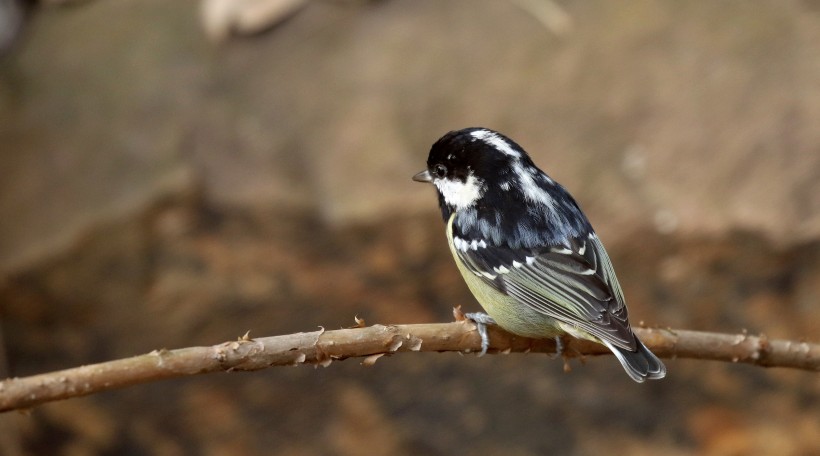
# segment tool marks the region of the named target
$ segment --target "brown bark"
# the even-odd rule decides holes
[[[10,378],[0,382],[0,411],[28,408],[42,403],[86,395],[136,384],[202,373],[229,371],[251,371],[273,366],[308,364],[327,366],[335,360],[357,357],[365,358],[361,364],[372,365],[381,356],[413,351],[432,352],[474,352],[480,350],[480,340],[473,323],[459,321],[451,323],[374,326],[256,338],[243,337],[238,340],[208,347],[194,347],[171,350],[161,349],[139,356],[20,378]],[[763,336],[713,333],[683,330],[635,328],[635,332],[656,355],[666,358],[687,358],[745,363],[765,367],[784,367],[820,371],[820,344],[785,340],[770,340]],[[536,340],[517,337],[495,327],[490,327],[491,353],[530,352],[555,354],[555,343],[551,340]],[[590,341],[567,338],[563,354],[565,358],[605,354],[609,353],[605,347]]]

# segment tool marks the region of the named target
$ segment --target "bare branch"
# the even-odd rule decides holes
[[[144,355],[21,378],[11,378],[0,382],[0,411],[28,408],[42,403],[86,395],[136,384],[203,373],[231,371],[251,371],[273,366],[308,364],[327,366],[331,361],[363,356],[365,365],[372,365],[383,355],[412,351],[435,352],[474,352],[480,350],[480,339],[472,323],[460,321],[451,323],[359,327],[329,331],[318,331],[252,339],[246,336],[238,340],[209,347],[194,347],[171,350],[157,350]],[[784,367],[820,371],[820,344],[768,339],[764,336],[737,335],[681,330],[635,328],[635,332],[650,349],[660,357],[704,359],[746,363],[766,367]],[[514,336],[496,327],[490,327],[491,353],[527,352],[556,353],[553,340],[534,340]],[[565,357],[573,357],[609,354],[603,346],[589,341],[568,339],[564,351]]]

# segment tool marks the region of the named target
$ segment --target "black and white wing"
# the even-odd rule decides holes
[[[454,238],[455,251],[468,269],[489,285],[541,313],[578,329],[613,345],[631,351],[638,349],[636,339],[629,325],[625,301],[610,260],[602,244],[594,232],[571,239],[564,245],[529,248],[514,248],[490,245],[485,241]]]

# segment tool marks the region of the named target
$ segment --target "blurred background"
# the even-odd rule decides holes
[[[632,324],[729,332],[749,331],[779,338],[819,340],[820,321],[820,2],[810,0],[743,2],[484,0],[352,1],[210,0],[0,1],[0,374],[22,376],[169,348],[214,344],[243,335],[262,336],[353,326],[356,314],[372,324],[452,321],[452,306],[479,310],[450,258],[433,189],[409,180],[425,163],[430,144],[449,130],[478,125],[500,130],[525,147],[542,168],[573,192],[607,246],[628,299]],[[323,368],[278,368],[252,373],[208,375],[133,387],[0,416],[0,454],[121,454],[450,455],[625,454],[820,455],[820,380],[817,373],[690,360],[667,360],[667,379],[638,386],[611,357],[593,358],[564,374],[561,362],[541,355],[476,356],[451,354],[396,355],[366,369],[353,359]]]

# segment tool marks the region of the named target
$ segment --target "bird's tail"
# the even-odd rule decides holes
[[[636,343],[637,347],[635,351],[630,351],[613,345],[603,340],[603,342],[613,353],[622,365],[628,375],[635,381],[641,383],[648,379],[660,379],[665,377],[666,373],[666,369],[663,363],[650,351],[646,348],[640,340],[636,338]]]

